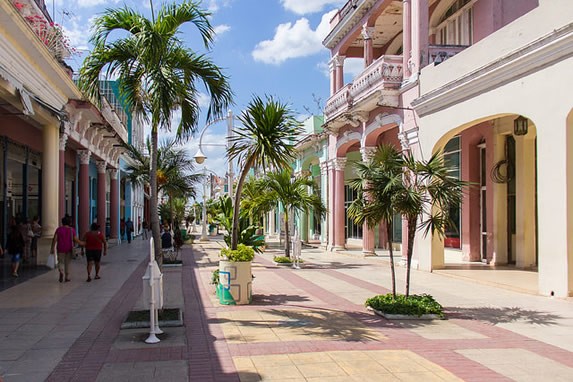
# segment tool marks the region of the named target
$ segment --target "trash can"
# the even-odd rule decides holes
[[[180,229],[182,240],[185,241],[187,240],[187,230],[185,229]]]

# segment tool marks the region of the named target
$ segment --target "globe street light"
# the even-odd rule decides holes
[[[207,157],[203,152],[203,145],[208,146],[219,146],[224,147],[228,150],[231,144],[231,139],[233,132],[233,122],[234,118],[231,110],[228,110],[227,117],[223,118],[217,119],[205,125],[200,134],[198,151],[194,156],[195,161],[199,164],[203,164]],[[207,128],[219,122],[225,121],[226,119],[227,123],[226,144],[218,143],[202,143],[203,137]],[[233,198],[233,170],[232,161],[227,158],[228,166],[227,178],[228,184],[228,193],[229,197]]]

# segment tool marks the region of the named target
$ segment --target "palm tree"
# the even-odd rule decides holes
[[[391,273],[392,293],[396,298],[396,281],[393,248],[393,222],[395,211],[391,196],[398,192],[398,188],[404,185],[400,182],[394,182],[402,173],[403,163],[401,154],[392,145],[381,145],[377,149],[372,159],[367,162],[356,162],[355,167],[357,171],[358,177],[350,182],[351,187],[358,191],[358,196],[349,207],[348,214],[358,224],[366,223],[371,229],[381,222],[386,226],[387,241],[389,252]]]
[[[280,171],[270,172],[261,180],[261,205],[266,206],[276,205],[277,201],[282,204],[285,210],[284,216],[285,234],[285,256],[290,258],[289,221],[289,216],[291,212],[295,213],[314,211],[318,216],[323,217],[327,211],[321,199],[315,191],[316,185],[314,181],[311,177],[301,176],[292,177],[292,170],[288,168]],[[309,193],[310,188],[313,192]]]
[[[285,104],[268,95],[264,101],[259,96],[255,96],[238,118],[242,125],[234,130],[234,135],[231,139],[231,146],[227,149],[228,160],[237,160],[241,169],[236,188],[234,204],[232,233],[231,240],[231,250],[237,250],[239,231],[239,217],[240,203],[243,186],[248,173],[253,168],[260,168],[264,170],[271,168],[288,168],[295,155],[295,140],[301,129],[301,125],[294,117],[293,111]]]
[[[404,216],[407,222],[407,262],[405,296],[409,297],[411,265],[415,236],[418,229],[423,230],[424,235],[431,233],[443,237],[447,226],[451,223],[449,216],[451,206],[459,205],[463,195],[463,190],[470,184],[449,175],[451,169],[445,165],[441,153],[436,153],[427,161],[417,161],[411,153],[400,153],[392,146],[387,145],[378,148],[373,161],[365,165],[359,165],[359,172],[365,185],[363,189],[368,201],[367,205],[363,204],[360,213],[360,201],[356,206],[355,216],[362,215],[362,219],[374,225],[376,220],[390,220],[393,211]]]
[[[182,147],[176,145],[176,141],[172,139],[165,139],[160,144],[157,150],[157,186],[158,194],[163,193],[167,195],[169,199],[170,220],[174,221],[172,214],[174,210],[173,201],[180,198],[185,200],[196,197],[196,186],[201,180],[202,175],[198,173],[193,173],[194,169],[194,161],[189,155],[188,151]],[[128,179],[135,184],[146,185],[150,185],[150,175],[149,166],[150,158],[135,147],[129,144],[124,144],[128,156],[132,158],[133,163],[129,165],[126,170]],[[147,143],[147,150],[150,151],[150,142],[148,138]]]
[[[83,64],[80,70],[79,86],[91,100],[100,100],[99,80],[102,73],[106,78],[117,77],[121,97],[135,114],[151,124],[151,145],[150,152],[151,224],[156,252],[160,252],[160,231],[157,204],[157,160],[158,132],[160,128],[170,131],[172,119],[176,110],[181,110],[181,121],[175,130],[179,140],[187,139],[196,131],[200,115],[197,84],[204,84],[211,98],[207,113],[207,120],[221,116],[231,103],[232,93],[226,77],[216,65],[206,56],[195,52],[184,46],[179,33],[183,24],[190,23],[196,27],[205,49],[209,49],[213,41],[214,32],[208,18],[210,14],[200,8],[200,3],[186,0],[179,4],[169,4],[163,5],[156,18],[148,19],[141,14],[129,8],[109,9],[94,20],[94,32],[91,38],[94,48]],[[110,34],[115,31],[121,31],[123,36],[110,42]]]

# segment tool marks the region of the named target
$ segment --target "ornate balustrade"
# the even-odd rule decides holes
[[[361,100],[371,95],[378,90],[387,89],[399,89],[401,85],[403,77],[402,56],[394,55],[385,55],[375,61],[350,83],[346,85],[342,88],[327,101],[325,109],[325,115],[327,121],[338,115],[344,112]]]

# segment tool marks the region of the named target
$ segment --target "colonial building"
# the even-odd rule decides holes
[[[38,215],[42,229],[37,264],[45,264],[52,235],[65,214],[70,215],[80,235],[87,231],[91,222],[95,220],[104,228],[106,224],[106,217],[110,217],[110,237],[117,240],[119,228],[119,186],[118,173],[121,144],[129,139],[125,115],[118,109],[116,100],[104,93],[100,109],[84,98],[72,79],[72,69],[63,61],[72,52],[58,26],[53,24],[43,0],[19,0],[18,2],[0,1],[0,134],[1,145],[0,158],[0,236],[5,239],[8,227],[16,220],[27,221]]]
[[[459,217],[445,239],[418,234],[414,253],[416,267],[429,271],[443,267],[445,247],[456,248],[463,259],[538,271],[539,293],[546,295],[567,296],[573,293],[573,202],[573,177],[570,141],[573,124],[572,101],[568,96],[573,82],[573,8],[568,0],[351,0],[344,5],[331,21],[331,30],[323,43],[330,51],[331,95],[326,104],[324,129],[328,132],[328,157],[319,165],[328,172],[328,249],[347,248],[357,240],[366,254],[385,242],[382,228],[370,229],[366,226],[349,233],[345,209],[350,197],[346,181],[353,177],[352,161],[367,159],[378,144],[389,143],[410,151],[420,160],[442,150],[455,176],[474,183],[458,210]],[[364,68],[354,79],[345,77],[345,61],[360,58]]]

